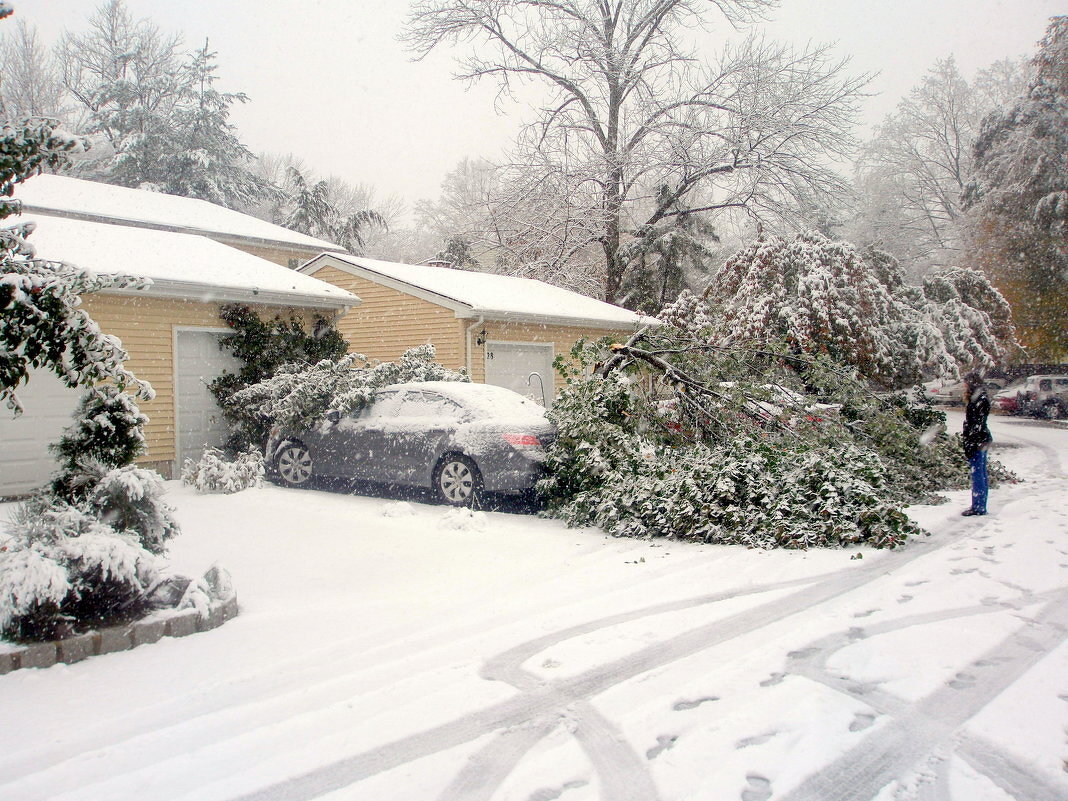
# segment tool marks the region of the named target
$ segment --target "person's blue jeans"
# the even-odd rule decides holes
[[[971,471],[972,493],[972,504],[971,508],[975,513],[982,514],[987,513],[988,484],[987,461],[987,453],[986,449],[980,449],[968,459]]]

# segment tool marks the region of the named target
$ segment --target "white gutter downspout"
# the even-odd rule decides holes
[[[484,316],[480,315],[479,320],[467,327],[465,332],[466,344],[466,365],[469,378],[473,375],[473,351],[472,332],[476,327],[484,325]]]

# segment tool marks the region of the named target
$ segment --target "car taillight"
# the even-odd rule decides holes
[[[541,447],[541,442],[536,436],[528,434],[506,433],[501,437],[510,444],[517,447]]]

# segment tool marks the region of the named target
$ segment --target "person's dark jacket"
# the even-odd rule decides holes
[[[987,425],[987,420],[990,408],[990,403],[986,388],[978,387],[971,392],[965,411],[965,418],[962,437],[964,454],[969,459],[977,452],[992,441],[992,437]]]

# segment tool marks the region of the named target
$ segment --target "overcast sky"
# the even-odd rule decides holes
[[[507,146],[521,120],[514,108],[495,109],[493,86],[467,87],[451,78],[453,64],[448,52],[436,53],[422,62],[412,62],[397,39],[409,4],[403,0],[126,0],[133,16],[150,18],[165,31],[181,31],[190,50],[208,40],[218,55],[222,90],[246,92],[251,101],[231,116],[252,151],[293,152],[320,174],[335,173],[350,182],[375,185],[379,197],[395,193],[410,202],[437,195],[442,178],[462,157],[494,156]],[[835,43],[838,55],[851,57],[855,72],[878,72],[864,109],[864,125],[878,123],[937,59],[953,54],[966,77],[997,59],[1032,54],[1050,16],[1065,12],[1064,0],[784,0],[765,29],[769,38],[797,43]],[[17,16],[36,26],[45,42],[53,43],[64,28],[79,30],[98,3],[91,0],[13,0]]]

